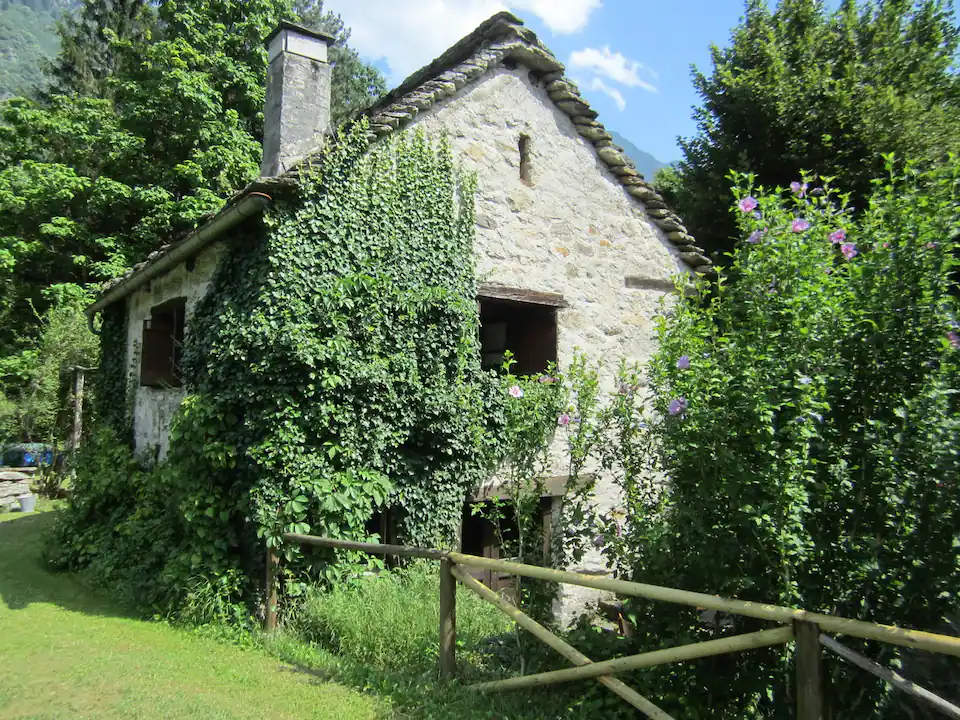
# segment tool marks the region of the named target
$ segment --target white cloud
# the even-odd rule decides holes
[[[590,47],[575,51],[571,55],[569,61],[571,68],[581,71],[586,71],[609,79],[628,87],[637,87],[652,92],[657,92],[657,87],[640,76],[642,72],[656,81],[656,73],[647,69],[639,62],[628,58],[619,52],[612,52],[608,46],[599,49]]]
[[[590,83],[589,88],[591,90],[603,92],[611,98],[622,113],[626,106],[626,101],[622,93],[618,90],[609,86],[598,77],[594,77]]]
[[[328,0],[324,7],[341,15],[345,24],[352,29],[351,44],[365,58],[385,61],[390,70],[390,83],[396,85],[412,72],[428,63],[490,16],[505,9],[532,13],[538,17],[554,32],[564,34],[575,33],[585,27],[592,12],[601,6],[601,0]]]
[[[552,31],[559,34],[572,34],[584,29],[588,22],[591,12],[601,7],[601,0],[516,0],[507,3],[517,10],[527,10],[538,16],[547,26]]]

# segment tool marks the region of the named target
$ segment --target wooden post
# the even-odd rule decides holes
[[[279,558],[272,548],[268,547],[267,552],[266,575],[266,595],[267,597],[264,621],[264,627],[265,631],[270,632],[276,630],[277,620],[278,598],[277,579],[279,564]]]
[[[824,681],[820,641],[820,630],[816,624],[803,621],[794,621],[795,642],[797,713],[798,720],[825,720],[824,700]]]
[[[440,637],[440,677],[443,681],[452,679],[456,673],[456,581],[451,571],[454,565],[451,559],[445,557],[440,560],[440,621],[439,625]]]
[[[78,366],[74,368],[75,375],[74,382],[74,410],[73,425],[71,439],[71,453],[72,461],[75,467],[76,461],[76,457],[80,444],[82,432],[82,424],[84,385],[84,373],[86,368]]]
[[[529,632],[577,666],[592,665],[592,660],[552,633],[514,606],[500,595],[494,592],[469,575],[463,572],[463,568],[455,566],[452,571],[455,577],[467,588],[478,594],[481,598],[497,607],[520,626]],[[599,676],[597,681],[641,711],[652,720],[674,720],[674,718],[618,679],[607,676]]]

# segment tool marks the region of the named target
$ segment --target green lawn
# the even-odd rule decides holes
[[[388,703],[281,663],[260,650],[246,650],[158,623],[134,619],[74,576],[48,573],[40,558],[43,533],[52,525],[53,512],[0,514],[0,720],[35,718],[242,718],[280,720],[287,718],[346,718],[359,720],[389,715]]]

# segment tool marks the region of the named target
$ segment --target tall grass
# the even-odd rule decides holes
[[[592,681],[534,690],[479,694],[466,686],[476,681],[515,675],[520,672],[515,625],[498,610],[460,586],[457,592],[457,643],[458,683],[438,683],[439,627],[439,574],[436,565],[424,563],[366,578],[339,587],[309,590],[296,609],[287,613],[280,631],[266,638],[268,649],[288,663],[322,678],[336,680],[390,700],[389,719],[446,720],[544,720],[636,717],[631,708]],[[566,666],[564,662],[546,648],[528,671]]]
[[[338,656],[378,669],[421,673],[436,672],[439,650],[439,576],[437,568],[426,564],[417,564],[405,569],[362,578],[351,584],[330,589],[311,589],[286,624],[302,638]],[[460,586],[457,598],[457,633],[460,665],[464,671],[479,670],[488,649],[501,643],[514,629],[513,624],[498,610]]]

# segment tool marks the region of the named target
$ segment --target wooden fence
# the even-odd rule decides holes
[[[471,685],[473,689],[484,692],[533,687],[593,678],[654,720],[674,720],[670,715],[615,677],[615,673],[794,642],[798,720],[821,720],[826,717],[822,660],[822,648],[919,699],[949,718],[960,718],[960,708],[843,645],[826,633],[839,634],[960,657],[960,638],[854,620],[796,609],[553,569],[447,551],[395,545],[355,542],[288,533],[283,539],[292,543],[366,552],[377,555],[424,558],[440,561],[439,667],[441,679],[452,679],[456,672],[456,582],[500,609],[520,626],[571,662],[575,667]],[[464,567],[486,569],[520,576],[613,592],[619,595],[637,597],[735,614],[778,623],[781,627],[663,649],[596,663],[464,571]],[[274,552],[268,552],[267,575],[268,603],[264,627],[269,631],[276,627],[278,598],[276,584],[278,560]]]

